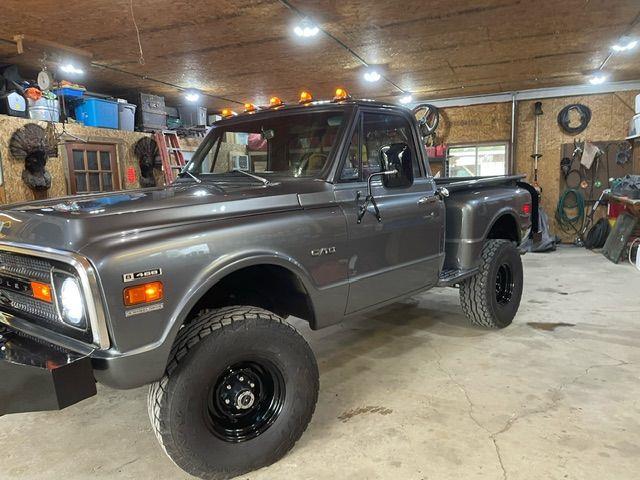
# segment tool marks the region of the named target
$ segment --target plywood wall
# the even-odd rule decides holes
[[[117,157],[122,186],[127,189],[139,187],[138,179],[140,175],[138,161],[133,152],[133,146],[141,138],[149,135],[144,133],[87,127],[77,124],[68,124],[66,130],[69,134],[77,136],[89,143],[106,143],[116,145]],[[2,171],[4,180],[0,190],[0,203],[13,203],[33,200],[38,197],[22,180],[21,176],[24,169],[24,161],[14,160],[9,151],[9,142],[12,135],[15,131],[28,123],[37,123],[45,128],[47,122],[34,122],[30,120],[0,115],[0,156],[2,160]],[[52,186],[45,194],[48,199],[68,195],[68,171],[65,144],[60,144],[58,150],[58,157],[49,158],[46,167],[52,177]],[[136,169],[136,180],[128,183],[126,172],[130,166]],[[62,133],[62,124],[56,124],[57,133]],[[65,136],[71,142],[77,142],[71,136]]]
[[[511,133],[511,103],[495,103],[465,107],[454,107],[441,110],[440,121],[437,131],[438,140],[450,145],[487,142],[494,141],[509,141]]]
[[[581,103],[587,105],[592,111],[592,119],[587,129],[578,136],[581,140],[598,141],[610,141],[624,139],[628,133],[628,124],[634,113],[634,99],[639,91],[630,91],[595,95],[542,99],[544,115],[540,118],[540,151],[543,155],[539,164],[539,182],[543,190],[542,197],[542,205],[550,218],[553,231],[560,236],[563,241],[570,242],[574,240],[575,234],[562,232],[556,225],[554,214],[560,194],[560,172],[561,147],[563,143],[571,143],[575,137],[562,131],[557,122],[558,112],[567,105],[573,103]],[[510,139],[511,119],[511,103],[495,104],[448,108],[442,110],[443,127],[438,129],[438,140],[450,145],[479,142],[504,141]],[[534,130],[534,104],[537,99],[518,102],[516,121],[516,133],[514,173],[524,173],[531,179],[533,172],[533,164],[530,156],[533,152]],[[640,142],[636,141],[634,155],[634,173],[640,173]]]

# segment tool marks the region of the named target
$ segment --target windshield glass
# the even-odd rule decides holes
[[[318,177],[328,164],[328,160],[339,139],[344,120],[344,111],[311,112],[307,111],[261,118],[248,118],[244,121],[230,125],[216,126],[198,153],[187,167],[187,171],[194,175],[221,174],[240,170],[262,176],[272,174],[280,176],[299,177]]]

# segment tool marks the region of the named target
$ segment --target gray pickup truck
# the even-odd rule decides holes
[[[523,286],[520,244],[537,228],[537,194],[520,176],[436,180],[431,174],[422,139],[422,126],[411,110],[394,105],[343,98],[336,101],[277,106],[233,116],[217,122],[174,183],[166,187],[71,197],[6,206],[0,213],[0,414],[64,408],[96,394],[96,382],[121,390],[149,384],[149,417],[162,448],[181,469],[205,479],[229,478],[275,462],[293,447],[312,417],[318,396],[319,376],[315,358],[307,343],[285,319],[291,315],[307,321],[311,329],[319,329],[437,286],[459,286],[462,311],[478,326],[498,328],[509,326],[518,309]]]

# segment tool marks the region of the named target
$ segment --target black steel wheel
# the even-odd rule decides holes
[[[287,453],[303,433],[312,417],[318,394],[318,370],[312,351],[295,329],[275,314],[259,308],[239,306],[201,312],[180,330],[171,353],[164,377],[151,386],[149,394],[149,415],[158,440],[169,457],[181,468],[190,474],[203,479],[228,479],[274,463]]]
[[[495,294],[497,303],[504,306],[510,303],[512,299],[515,286],[512,271],[510,266],[507,262],[498,267],[496,277],[496,287]]]
[[[206,418],[213,433],[223,440],[229,442],[241,442],[250,440],[265,432],[276,420],[283,408],[286,390],[284,379],[282,373],[276,365],[267,360],[243,361],[227,367],[217,379],[210,389],[206,406]]]
[[[514,243],[506,240],[490,239],[485,242],[482,250],[480,268],[478,273],[460,284],[460,296],[462,308],[465,314],[475,325],[491,328],[503,328],[511,324],[518,310],[521,298],[523,286],[523,273],[520,255]]]

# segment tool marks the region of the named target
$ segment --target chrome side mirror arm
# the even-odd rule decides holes
[[[395,168],[394,170],[379,172],[369,175],[367,182],[367,195],[363,204],[359,207],[359,211],[357,219],[357,223],[360,224],[362,220],[368,209],[369,205],[373,206],[375,215],[378,222],[383,221],[374,196],[372,192],[372,178],[379,176],[394,175],[398,173],[398,172]],[[359,200],[361,193],[357,192],[356,200]]]

